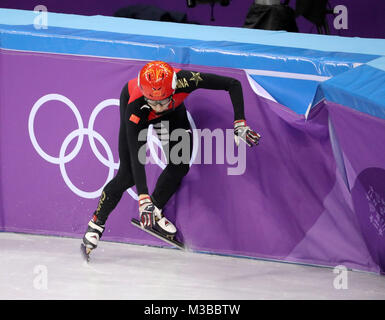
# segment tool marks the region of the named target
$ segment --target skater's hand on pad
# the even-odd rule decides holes
[[[254,145],[258,145],[261,137],[260,134],[259,134],[246,125],[246,121],[244,120],[238,120],[234,122],[234,137],[236,145],[239,146],[239,144],[241,140],[246,143],[250,148]]]

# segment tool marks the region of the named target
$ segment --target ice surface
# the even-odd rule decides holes
[[[266,299],[385,299],[385,277],[368,273],[349,271],[347,275],[347,289],[334,289],[336,275],[331,268],[323,268],[282,263],[187,252],[177,250],[102,241],[99,246],[92,254],[91,262],[87,264],[81,258],[78,239],[10,233],[0,233],[0,299],[132,299],[151,300],[155,299],[178,300],[192,299],[218,300],[231,299],[237,300]]]

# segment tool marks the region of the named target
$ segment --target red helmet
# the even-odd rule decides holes
[[[177,80],[176,78],[176,74],[173,69],[168,63],[160,61],[154,61],[146,64],[141,70],[138,75],[138,86],[145,97],[152,100],[161,100],[166,98],[174,94],[176,87]]]

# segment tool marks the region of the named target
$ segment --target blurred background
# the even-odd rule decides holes
[[[97,1],[85,0],[68,1],[46,0],[2,0],[0,7],[5,8],[32,10],[39,5],[43,5],[51,12],[73,14],[114,16],[140,19],[209,25],[276,30],[285,30],[290,32],[313,33],[318,33],[350,37],[385,38],[385,1],[381,0],[248,0],[122,0]]]

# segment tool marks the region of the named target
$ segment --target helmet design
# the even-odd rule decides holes
[[[146,64],[141,70],[138,75],[138,86],[144,96],[149,99],[154,100],[162,100],[174,94],[176,88],[177,80],[176,74],[172,67],[168,63],[161,61],[153,61]]]

